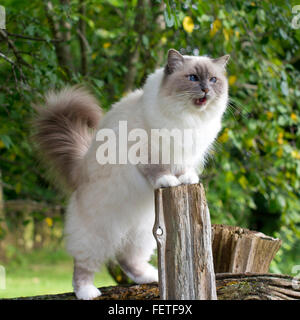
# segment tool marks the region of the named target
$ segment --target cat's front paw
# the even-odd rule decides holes
[[[176,176],[172,175],[164,175],[160,177],[156,180],[156,181],[154,185],[155,189],[157,189],[163,187],[172,187],[180,185],[181,183]]]
[[[178,177],[178,181],[179,180],[181,184],[194,184],[199,183],[199,177],[196,172],[192,171],[190,171]]]
[[[75,292],[77,299],[82,300],[93,300],[93,299],[98,297],[102,295],[101,294],[100,290],[95,287],[95,286],[91,284],[89,285],[84,285],[79,287],[77,291],[76,289]]]

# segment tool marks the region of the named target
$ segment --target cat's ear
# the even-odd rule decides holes
[[[214,62],[214,63],[221,67],[225,69],[227,64],[228,64],[229,58],[230,60],[230,55],[225,55],[218,58],[214,59],[211,60]]]
[[[165,72],[168,74],[170,74],[174,72],[174,71],[182,66],[184,62],[184,58],[179,52],[174,49],[170,49],[168,52],[167,64],[165,68]]]

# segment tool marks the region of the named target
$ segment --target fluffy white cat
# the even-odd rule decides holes
[[[228,101],[228,85],[225,69],[229,56],[212,59],[207,57],[183,56],[174,49],[169,49],[166,67],[157,70],[147,78],[144,87],[129,94],[117,103],[103,116],[95,98],[80,87],[66,88],[57,93],[48,93],[45,103],[46,108],[39,108],[39,114],[36,120],[36,139],[41,150],[47,160],[46,164],[54,169],[72,191],[68,206],[65,224],[65,233],[67,250],[74,258],[74,267],[73,284],[75,293],[78,299],[92,299],[102,294],[93,284],[94,273],[109,258],[115,257],[126,274],[137,283],[147,283],[159,280],[157,270],[148,263],[156,244],[152,232],[154,221],[154,188],[199,182],[197,170],[204,162],[205,156],[221,128],[221,120]],[[149,164],[98,164],[96,156],[100,143],[96,138],[96,131],[104,128],[112,129],[118,139],[120,121],[127,121],[128,131],[138,128],[150,133],[151,129],[195,129],[198,133],[190,142],[197,147],[188,159],[179,164],[172,162],[168,164],[151,164],[151,158]]]

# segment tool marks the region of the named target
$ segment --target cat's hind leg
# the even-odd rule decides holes
[[[81,206],[79,205],[78,196],[74,193],[70,201],[67,212],[64,231],[67,251],[74,259],[73,284],[74,291],[78,299],[89,300],[101,295],[100,291],[94,286],[94,274],[105,260],[108,250],[112,251],[111,247],[105,248],[104,245],[105,241],[103,233],[96,223],[97,222],[92,213],[87,210],[85,206],[86,203],[81,199]],[[99,231],[95,230],[95,227],[100,230],[100,236]]]
[[[148,262],[150,259],[153,252],[156,247],[156,243],[154,238],[151,230],[140,230],[137,232],[131,231],[129,237],[128,241],[122,246],[121,252],[117,255],[117,259],[122,269],[126,274],[130,278],[136,283],[141,284],[154,282],[158,282],[158,273],[157,269]]]
[[[95,287],[93,283],[94,281],[94,271],[92,271],[88,269],[81,263],[80,263],[74,259],[73,285],[74,291],[76,295],[77,298],[81,300],[91,300],[101,295],[101,294],[100,290]]]

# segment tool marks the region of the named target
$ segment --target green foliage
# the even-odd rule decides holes
[[[60,44],[70,48],[72,68],[58,59],[56,36],[45,9],[44,3],[36,0],[27,3],[14,0],[8,0],[1,4],[6,7],[8,37],[20,54],[15,54],[12,46],[4,39],[0,42],[0,52],[13,61],[13,65],[0,57],[0,78],[5,80],[0,85],[0,162],[4,183],[5,199],[28,198],[58,203],[62,201],[62,196],[47,184],[44,171],[36,167],[37,161],[30,140],[30,119],[33,113],[31,103],[40,99],[48,89],[61,87],[66,84],[85,83],[95,92],[105,110],[122,97],[127,90],[141,86],[146,76],[163,63],[167,50],[172,47],[185,54],[206,55],[216,57],[230,53],[231,59],[228,68],[231,100],[224,121],[224,128],[219,137],[212,158],[203,174],[203,181],[206,186],[213,222],[238,225],[261,231],[284,239],[285,244],[274,268],[289,273],[285,268],[283,257],[287,256],[292,260],[299,256],[300,216],[299,188],[300,184],[300,137],[299,133],[300,115],[299,103],[300,93],[300,31],[291,28],[293,2],[285,1],[150,1],[133,0],[129,1],[111,0],[63,1],[53,0],[53,20],[60,25],[61,33],[70,34]],[[79,25],[81,19],[86,25],[84,40],[86,44],[87,72],[83,72],[80,46]],[[45,40],[39,41],[20,38],[12,34],[17,34]],[[79,11],[80,3],[84,3],[86,12]],[[129,77],[133,77],[133,85],[128,85]]]

